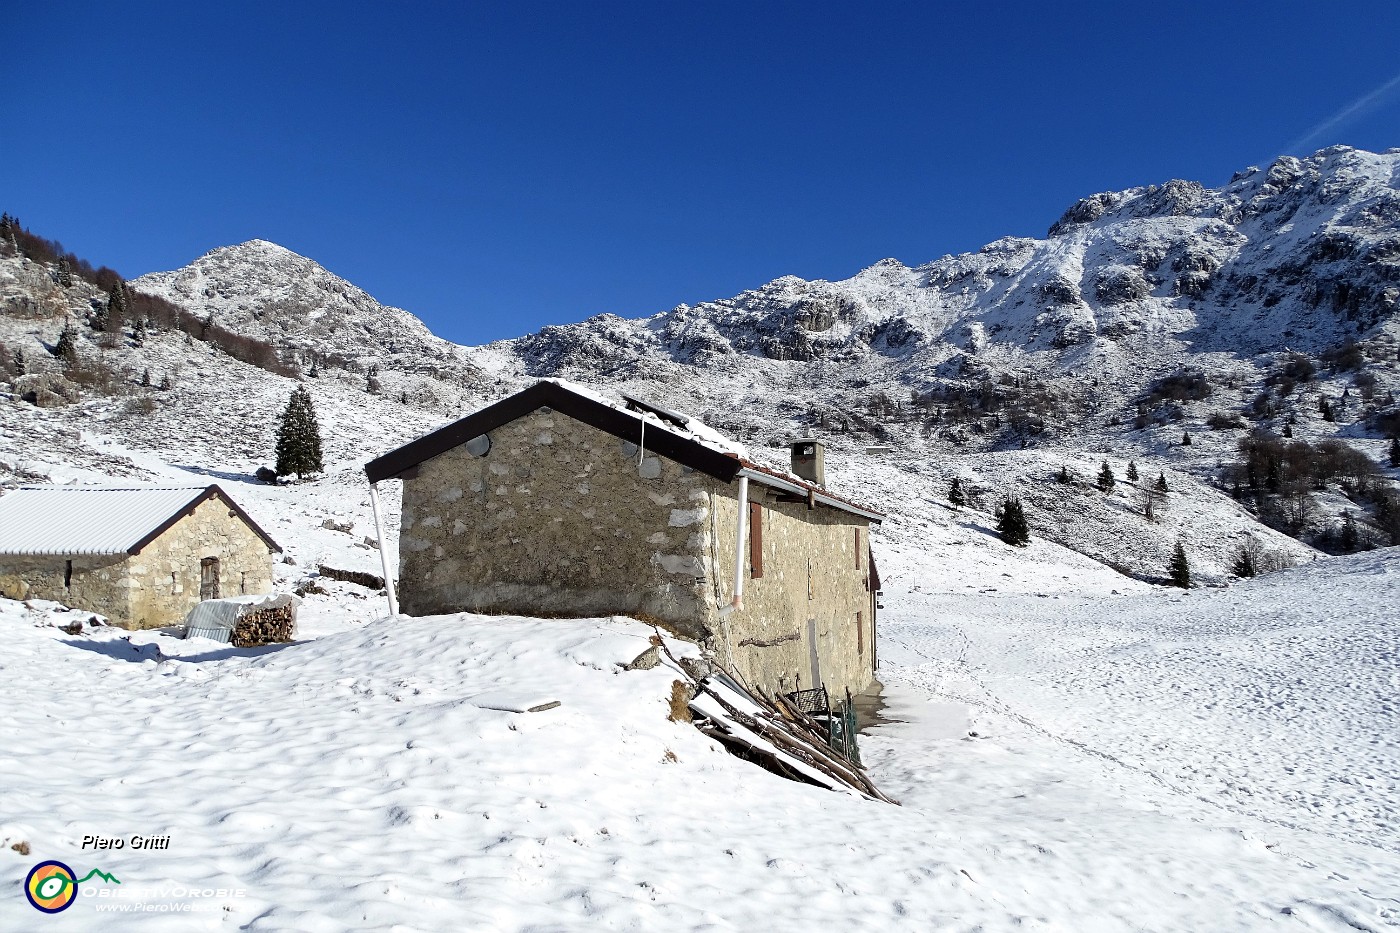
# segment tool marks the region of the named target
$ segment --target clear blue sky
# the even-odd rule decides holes
[[[633,317],[736,293],[785,274],[837,280],[889,255],[914,265],[1009,234],[1040,236],[1073,200],[1093,192],[1184,177],[1219,186],[1242,167],[1340,142],[1376,150],[1400,145],[1400,4],[1389,2],[953,3],[544,2],[505,3],[6,3],[0,101],[0,205],[36,232],[128,277],[185,264],[211,248],[260,236],[316,259],[385,302],[410,309],[444,337],[473,344],[607,311]]]

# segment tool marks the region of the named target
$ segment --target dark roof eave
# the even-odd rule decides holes
[[[635,414],[622,411],[552,382],[542,381],[520,392],[369,461],[364,467],[368,480],[372,483],[395,477],[420,464],[479,436],[546,406],[625,441],[641,442],[641,424],[646,423],[645,446],[647,450],[726,482],[732,481],[741,467],[738,459],[651,422],[644,422]]]

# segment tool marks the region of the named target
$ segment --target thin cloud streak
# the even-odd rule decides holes
[[[1400,74],[1397,75],[1376,89],[1364,95],[1331,117],[1316,126],[1306,134],[1284,148],[1283,154],[1307,154],[1308,149],[1326,134],[1373,106],[1391,92],[1400,87]]]

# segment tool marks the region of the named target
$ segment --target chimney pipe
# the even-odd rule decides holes
[[[824,458],[825,446],[823,442],[814,438],[802,438],[790,441],[791,457],[791,472],[801,478],[821,487],[825,487],[824,468]]]

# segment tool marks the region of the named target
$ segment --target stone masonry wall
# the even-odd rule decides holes
[[[63,557],[6,557],[0,568],[0,596],[16,599],[47,599],[104,616],[114,623],[121,625],[129,616],[129,590],[124,586],[126,555],[99,557],[76,557],[72,559],[72,570],[69,585],[65,585],[68,559]]]
[[[151,628],[180,622],[200,599],[202,559],[212,557],[219,559],[220,597],[271,593],[272,589],[272,559],[267,543],[222,501],[218,497],[202,499],[192,511],[128,561],[127,585],[131,591],[130,628]]]
[[[490,451],[475,457],[463,445],[422,463],[404,483],[400,560],[400,606],[410,615],[474,611],[563,616],[639,614],[663,620],[696,639],[705,637],[701,619],[707,613],[709,501],[719,482],[663,457],[646,453],[639,465],[637,446],[561,414],[543,408],[490,432]]]
[[[111,623],[127,628],[151,628],[180,622],[200,598],[201,559],[214,556],[220,560],[220,596],[271,593],[271,558],[267,544],[219,499],[202,499],[194,509],[135,556],[74,557],[70,586],[64,586],[67,560],[62,557],[8,558],[0,569],[0,596],[49,599],[106,616]]]
[[[733,665],[747,681],[771,691],[787,692],[814,687],[810,632],[815,628],[819,673],[833,700],[866,690],[874,679],[872,640],[874,598],[869,589],[869,522],[853,514],[822,506],[809,511],[804,503],[780,503],[777,491],[753,482],[749,483],[750,501],[762,505],[763,577],[752,579],[746,539],[744,609],[725,618],[713,607],[706,624],[720,635],[717,646],[722,658],[732,649]],[[720,598],[711,606],[728,605],[733,596],[734,527],[738,503],[736,489],[726,489],[716,497],[713,512]]]

